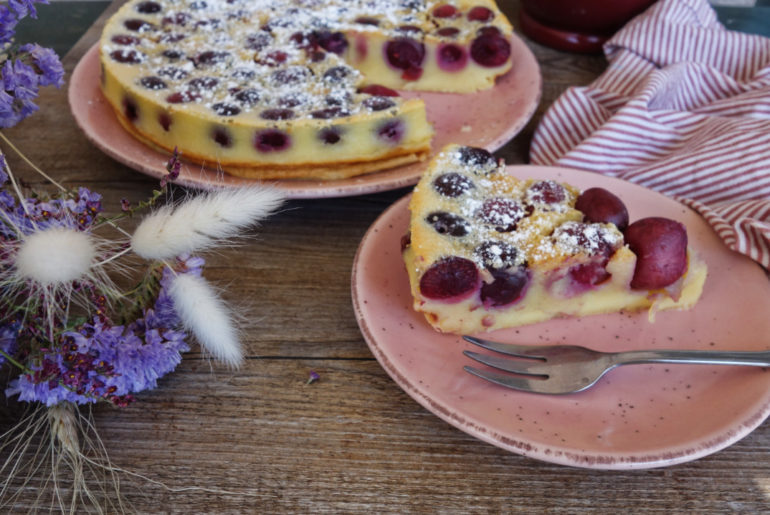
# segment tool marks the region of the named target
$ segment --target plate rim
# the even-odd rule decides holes
[[[275,186],[289,199],[339,198],[393,190],[416,184],[428,163],[428,159],[420,163],[414,163],[406,166],[421,165],[416,170],[405,175],[386,175],[392,170],[398,170],[405,167],[400,167],[346,179],[329,181],[313,180],[292,181],[248,179],[228,175],[228,183],[235,185],[265,183]],[[81,131],[92,144],[113,159],[134,170],[154,178],[160,178],[164,174],[160,168],[154,169],[132,159],[109,144],[110,134],[96,134],[89,125],[87,105],[96,100],[90,96],[84,100],[75,90],[78,85],[92,84],[95,79],[86,75],[85,70],[92,60],[98,60],[99,42],[95,42],[84,54],[75,65],[68,82],[68,101],[72,115]],[[527,67],[532,67],[536,72],[530,79],[534,79],[531,98],[527,98],[527,108],[522,116],[495,136],[493,140],[485,145],[486,149],[494,153],[523,130],[535,114],[542,98],[543,77],[537,59],[522,38],[513,32],[511,39],[517,50],[517,57],[525,59]],[[207,180],[196,180],[194,174],[182,173],[175,183],[182,186],[201,189],[212,189],[225,184]],[[205,167],[208,173],[218,176],[223,173]],[[157,153],[161,158],[168,158],[147,146],[148,151]],[[106,101],[99,90],[100,100],[108,108]],[[193,167],[198,165],[183,162],[183,167]],[[431,155],[440,150],[432,146]],[[121,125],[120,130],[126,131]]]
[[[763,423],[770,415],[770,387],[766,391],[764,401],[756,404],[757,408],[749,415],[736,416],[734,421],[707,441],[707,445],[685,447],[680,443],[674,451],[662,448],[660,452],[606,452],[602,454],[571,448],[544,445],[487,430],[472,432],[467,420],[453,413],[451,407],[435,399],[408,380],[400,370],[388,358],[388,354],[380,347],[374,332],[368,327],[358,290],[360,269],[363,251],[369,241],[375,238],[376,230],[398,210],[407,209],[411,192],[398,199],[381,213],[369,227],[362,238],[354,258],[351,275],[351,297],[356,319],[364,339],[380,365],[397,385],[424,408],[454,427],[475,438],[510,452],[548,463],[578,468],[597,470],[640,470],[672,466],[696,460],[723,450],[747,436]],[[505,170],[510,174],[520,170],[546,169],[558,172],[589,174],[593,172],[558,166],[524,165],[507,165]],[[702,218],[689,207],[658,192],[621,179],[596,174],[599,181],[620,182],[653,194],[678,204],[684,209]]]

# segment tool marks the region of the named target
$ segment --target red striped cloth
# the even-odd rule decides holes
[[[730,248],[751,257],[765,267],[770,267],[770,38],[726,30],[717,20],[715,13],[706,0],[662,0],[630,22],[603,47],[610,64],[605,73],[587,87],[571,87],[551,106],[535,132],[530,155],[532,164],[557,165],[588,170],[631,181],[675,198],[701,213]]]

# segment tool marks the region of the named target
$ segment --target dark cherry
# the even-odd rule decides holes
[[[390,88],[380,85],[376,84],[372,84],[359,89],[359,92],[368,94],[372,95],[381,96],[396,97],[400,96],[398,92]]]
[[[408,10],[414,10],[419,9],[423,7],[423,0],[401,0],[400,5],[403,9]]]
[[[475,186],[472,180],[465,176],[455,172],[449,172],[441,175],[435,178],[432,184],[435,191],[444,196],[452,198],[458,197],[475,188]]]
[[[452,18],[456,17],[460,14],[458,10],[455,6],[448,4],[443,4],[433,8],[432,15],[437,18]]]
[[[163,81],[160,77],[154,76],[148,76],[140,79],[140,84],[147,89],[156,90],[166,89],[168,87],[165,81]]]
[[[168,132],[172,123],[172,119],[170,115],[165,112],[161,112],[158,116],[158,122],[164,130],[164,131]]]
[[[136,11],[143,14],[154,14],[161,11],[162,7],[159,3],[152,1],[145,1],[137,4],[135,8]]]
[[[110,53],[110,57],[114,60],[121,63],[130,64],[135,64],[140,63],[144,61],[144,55],[137,51],[133,49],[118,49],[114,50]]]
[[[474,263],[467,259],[455,256],[450,256],[435,262],[423,275],[420,280],[419,287],[422,295],[430,299],[440,300],[448,302],[459,301],[473,293],[479,286],[479,273]]]
[[[206,1],[202,0],[197,0],[195,1],[194,1],[189,4],[189,8],[193,10],[202,10],[207,8],[208,7],[208,3]]]
[[[232,72],[231,77],[237,79],[246,81],[254,79],[256,76],[256,71],[244,68],[237,68]]]
[[[493,155],[488,151],[479,147],[463,146],[458,149],[460,163],[476,167],[487,167],[495,165],[497,162]]]
[[[293,93],[294,94],[284,95],[278,99],[277,103],[280,107],[291,108],[299,106],[303,103],[303,96]]]
[[[216,30],[220,28],[222,23],[220,19],[216,18],[209,18],[211,19],[200,20],[195,23],[194,26],[195,29],[212,30]]]
[[[145,20],[139,19],[129,19],[124,21],[124,26],[129,30],[139,32],[146,32],[154,29],[155,27],[153,24]]]
[[[185,26],[191,18],[191,14],[184,12],[178,12],[170,16],[165,17],[161,20],[163,25],[174,25]]]
[[[436,33],[438,35],[445,38],[456,38],[460,31],[457,27],[442,27],[437,30]]]
[[[412,34],[416,36],[421,36],[424,31],[419,27],[415,25],[400,25],[396,30],[402,33],[408,34]]]
[[[185,56],[184,52],[178,50],[172,49],[168,49],[162,52],[163,56],[172,61],[178,60],[183,57]]]
[[[245,43],[245,48],[252,50],[259,51],[269,46],[273,42],[273,37],[270,33],[262,31],[247,37]]]
[[[566,224],[557,230],[560,236],[566,234],[574,244],[583,249],[587,254],[608,257],[612,255],[616,249],[616,245],[607,239],[608,231],[601,226],[591,225],[584,223],[575,223]]]
[[[364,25],[379,26],[380,22],[377,18],[362,16],[355,19],[356,23]]]
[[[595,187],[588,189],[581,193],[576,202],[575,208],[583,213],[586,221],[597,223],[611,223],[616,225],[621,232],[625,231],[629,223],[629,215],[627,209],[622,200],[612,193],[602,188]]]
[[[567,197],[567,193],[563,186],[555,181],[547,180],[545,181],[539,181],[534,183],[528,188],[529,198],[533,203],[552,205],[558,204],[564,202]]]
[[[287,60],[288,56],[286,52],[280,50],[276,50],[270,52],[261,59],[257,61],[261,64],[272,67],[277,66],[283,63]]]
[[[390,143],[395,144],[401,141],[405,129],[403,124],[400,120],[396,119],[385,122],[377,130],[377,135],[383,140]]]
[[[440,234],[456,237],[461,237],[467,235],[470,231],[470,225],[466,220],[459,216],[451,213],[440,211],[429,213],[425,220],[429,224]]]
[[[228,148],[232,146],[233,142],[232,137],[227,129],[223,127],[218,127],[213,130],[212,135],[213,140],[223,148]]]
[[[158,70],[158,74],[164,77],[169,78],[173,80],[181,80],[185,79],[189,74],[183,69],[171,66],[167,66]]]
[[[524,207],[518,202],[512,199],[501,197],[493,197],[485,200],[475,215],[483,222],[494,227],[497,232],[510,232],[516,229],[518,223],[526,214]]]
[[[241,108],[235,105],[223,102],[219,102],[212,105],[212,109],[217,115],[224,116],[233,116],[237,115],[241,112]]]
[[[502,241],[488,240],[478,245],[474,250],[474,255],[482,264],[487,269],[502,269],[511,267],[515,264],[518,253],[517,248],[510,244]]]
[[[269,129],[258,132],[255,137],[254,144],[255,148],[259,151],[264,152],[280,151],[286,149],[290,144],[290,138],[288,134],[279,130],[273,129]]]
[[[320,130],[318,136],[319,138],[324,144],[331,145],[338,143],[341,139],[340,131],[336,128],[332,127],[328,127]]]
[[[350,75],[350,70],[348,67],[340,66],[336,66],[328,69],[323,75],[323,79],[328,82],[335,83],[341,82],[345,78]]]
[[[230,53],[225,51],[221,51],[207,50],[196,55],[192,60],[196,68],[209,66],[221,63],[226,61],[230,58]]]
[[[480,291],[480,297],[483,304],[486,308],[507,306],[516,302],[523,298],[529,283],[529,274],[526,268],[522,267],[517,267],[513,269],[499,270],[495,269],[489,270],[494,280],[490,283],[482,283]]]
[[[404,78],[409,79],[422,72],[421,68],[425,55],[425,48],[422,43],[411,38],[404,37],[393,40],[387,42],[385,49],[386,57],[391,66],[404,71]]]
[[[180,33],[170,32],[162,35],[159,39],[160,42],[165,43],[175,43],[180,41],[186,38],[186,34]]]
[[[260,113],[260,118],[268,120],[274,120],[274,121],[291,119],[295,117],[295,114],[293,110],[288,108],[272,108],[264,110]]]
[[[166,101],[173,104],[182,103],[186,103],[195,101],[201,98],[200,93],[196,91],[184,90],[186,91],[182,91],[173,93],[166,97]]]
[[[256,105],[259,101],[261,97],[260,93],[257,89],[251,88],[239,90],[233,96],[238,102],[245,106],[252,106]]]
[[[395,102],[386,97],[375,96],[363,100],[362,105],[369,109],[373,111],[381,111],[396,106]]]
[[[346,36],[341,32],[332,32],[324,31],[316,33],[317,40],[320,47],[327,51],[338,55],[342,55],[349,45]]]
[[[287,85],[300,83],[312,74],[308,68],[303,66],[292,66],[286,68],[280,69],[273,72],[270,76],[270,81],[276,85]]]
[[[651,217],[638,220],[628,226],[625,232],[625,240],[629,247],[637,256],[636,266],[630,286],[635,289],[659,289],[670,285],[679,279],[687,269],[687,233],[684,225],[679,222],[661,217]]]
[[[325,52],[321,50],[316,50],[318,51],[312,51],[309,56],[310,60],[315,63],[323,61],[326,59],[326,52]]]
[[[491,36],[500,36],[502,33],[498,27],[494,26],[486,26],[477,30],[477,35],[482,36],[480,35]]]
[[[570,278],[577,283],[583,286],[595,286],[609,279],[611,275],[606,269],[606,262],[592,262],[574,266],[569,269]]]
[[[130,35],[120,34],[112,37],[111,40],[114,43],[121,45],[135,45],[141,43],[141,38]]]
[[[124,116],[130,121],[133,122],[137,120],[139,116],[138,106],[136,104],[134,100],[126,97],[122,102]]]
[[[310,114],[311,117],[317,119],[325,119],[336,118],[350,115],[349,111],[348,111],[340,107],[331,107],[327,108],[313,111]]]
[[[289,41],[298,48],[303,49],[309,49],[317,46],[317,39],[313,33],[300,32],[296,32],[289,37]]]
[[[219,79],[212,77],[196,77],[187,82],[187,83],[190,88],[201,90],[210,90],[216,87],[219,83]]]
[[[509,41],[500,35],[488,35],[482,34],[473,40],[470,50],[471,56],[475,62],[484,67],[495,67],[503,65],[507,61],[511,54],[511,49]]]
[[[481,6],[477,6],[470,9],[467,15],[468,20],[472,21],[483,22],[488,22],[494,18],[494,12],[486,7]]]
[[[466,66],[468,58],[466,51],[460,46],[453,44],[440,44],[437,49],[437,61],[438,65],[442,70],[452,72],[462,70]]]

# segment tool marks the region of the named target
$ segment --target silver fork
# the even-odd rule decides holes
[[[479,353],[467,350],[463,351],[466,356],[479,362],[518,375],[511,375],[465,366],[465,370],[488,381],[516,390],[547,394],[564,394],[582,391],[592,386],[606,373],[619,365],[653,363],[675,363],[737,365],[764,367],[770,367],[770,351],[716,351],[694,350],[646,350],[622,352],[601,352],[578,346],[567,345],[535,346],[508,344],[463,335],[465,340],[479,346],[517,359]]]

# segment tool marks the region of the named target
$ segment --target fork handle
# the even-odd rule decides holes
[[[652,363],[680,363],[703,364],[740,365],[766,367],[770,366],[770,351],[721,351],[677,350],[644,350],[612,353],[610,358],[614,365]]]

